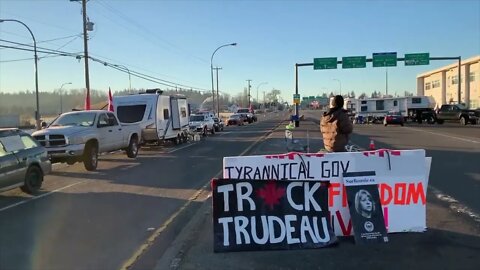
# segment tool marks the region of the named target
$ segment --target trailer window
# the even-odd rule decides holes
[[[361,104],[367,104],[367,101],[361,101]]]
[[[361,106],[361,112],[364,112],[368,110],[368,107],[366,106]]]
[[[168,120],[169,118],[169,110],[168,109],[164,109],[163,112],[164,120]]]
[[[421,98],[412,98],[412,103],[415,104],[421,104]]]
[[[393,102],[395,107],[398,106],[398,101],[397,100],[393,100],[395,101]]]
[[[181,110],[181,117],[183,118],[187,117],[186,108],[182,107]]]
[[[139,122],[143,120],[146,108],[145,104],[141,105],[132,105],[118,106],[117,109],[117,116],[120,122],[123,123],[132,123]]]
[[[384,110],[384,100],[377,100],[376,103],[376,110]]]

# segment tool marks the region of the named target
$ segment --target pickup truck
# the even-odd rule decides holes
[[[464,105],[460,104],[444,104],[437,113],[436,118],[438,124],[442,124],[446,121],[453,121],[458,122],[462,125],[466,125],[469,123],[476,124],[480,116],[480,111],[471,110],[467,109]]]
[[[212,135],[215,134],[215,127],[214,125],[215,123],[212,117],[208,114],[193,114],[191,115],[190,116],[189,123],[190,129],[194,130],[201,133],[204,136],[206,136],[209,130]]]
[[[239,114],[243,115],[246,122],[247,121],[249,123],[256,122],[257,120],[257,116],[253,113],[247,108],[239,108],[236,113]]]
[[[92,110],[88,111],[75,111],[62,114],[53,121],[48,127],[42,123],[44,129],[34,132],[32,135],[39,143],[47,149],[47,153],[53,163],[64,162],[71,165],[77,162],[83,162],[85,169],[89,171],[96,170],[98,162],[98,154],[104,152],[109,152],[119,150],[125,150],[128,157],[133,158],[137,157],[139,146],[139,140],[141,133],[140,127],[135,125],[122,126],[114,113],[108,111],[98,110]]]

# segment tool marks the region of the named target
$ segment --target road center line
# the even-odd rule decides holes
[[[42,194],[38,196],[37,196],[24,200],[21,201],[8,206],[1,208],[0,211],[1,212],[9,209],[26,203],[31,201],[45,197],[57,192],[68,188],[88,181],[85,181],[87,180],[71,184],[67,186],[51,191],[47,193]]]

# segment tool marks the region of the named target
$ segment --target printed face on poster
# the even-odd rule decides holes
[[[353,229],[355,239],[356,243],[364,244],[375,243],[383,243],[388,242],[388,238],[383,214],[380,201],[380,197],[374,171],[368,171],[364,172],[358,172],[344,173],[343,181],[346,187],[347,197]]]
[[[336,237],[330,225],[328,210],[328,182],[312,181],[280,181],[248,180],[212,179],[214,246],[214,252],[257,250],[298,249],[326,247],[337,241]]]

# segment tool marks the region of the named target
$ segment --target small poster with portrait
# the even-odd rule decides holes
[[[374,171],[364,171],[362,172],[349,172],[343,174],[343,182],[346,188],[348,202],[354,234],[355,242],[361,244],[380,243],[384,243],[388,242],[388,237],[383,214],[381,206],[377,180]]]

